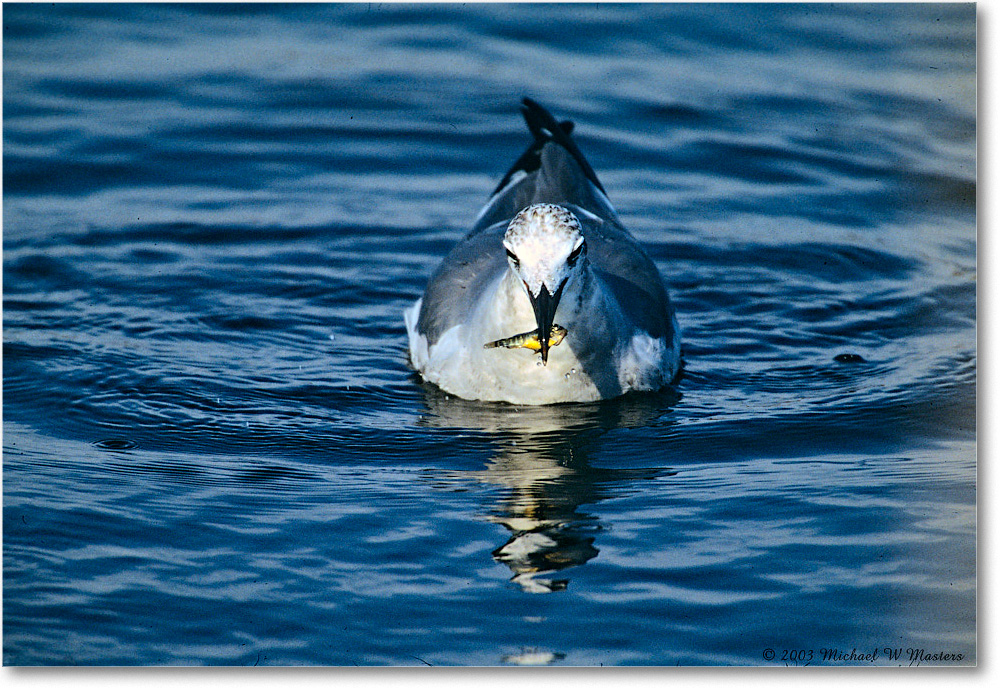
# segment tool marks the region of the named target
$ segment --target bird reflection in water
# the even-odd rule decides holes
[[[572,567],[585,564],[600,553],[594,543],[603,526],[596,516],[580,508],[622,495],[632,482],[676,474],[668,468],[597,468],[588,460],[602,445],[602,437],[612,428],[644,426],[661,418],[677,400],[677,395],[661,394],[600,403],[527,408],[469,402],[429,391],[426,399],[428,414],[420,421],[423,425],[484,432],[481,437],[473,436],[470,442],[492,453],[485,468],[435,474],[435,480],[464,481],[471,479],[504,489],[502,498],[487,509],[486,519],[507,529],[510,534],[506,542],[491,552],[494,559],[514,572],[511,580],[527,593],[548,593],[566,590],[570,580],[557,574]]]
[[[579,511],[579,505],[601,501],[597,487],[589,478],[587,472],[575,462],[564,464],[550,457],[519,449],[510,449],[491,461],[487,469],[478,474],[482,481],[502,486],[508,490],[507,495],[492,508],[488,520],[502,525],[512,534],[507,542],[492,552],[494,558],[511,569],[514,574],[512,580],[526,592],[543,593],[564,590],[568,583],[567,579],[553,579],[547,576],[575,565],[582,565],[599,553],[593,545],[595,532],[601,528],[596,516]]]

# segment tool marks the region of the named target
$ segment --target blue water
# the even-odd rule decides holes
[[[554,664],[911,664],[976,663],[976,159],[975,8],[971,5],[605,5],[3,6],[3,660],[4,664]],[[683,333],[685,370],[669,390],[596,404],[530,408],[462,402],[421,383],[408,367],[402,314],[530,138],[516,109],[524,95],[577,122],[576,137],[625,222],[654,258],[671,293]],[[875,660],[836,658],[855,649]]]

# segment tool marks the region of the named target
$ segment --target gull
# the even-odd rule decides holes
[[[559,122],[535,101],[525,98],[521,110],[534,141],[504,176],[476,220],[470,233],[446,256],[429,281],[424,295],[404,312],[411,364],[423,378],[448,393],[465,399],[535,405],[608,399],[633,391],[653,391],[668,385],[679,373],[681,358],[680,335],[675,314],[661,277],[652,260],[622,224],[595,173],[572,139],[573,122]],[[561,341],[549,334],[566,333]]]

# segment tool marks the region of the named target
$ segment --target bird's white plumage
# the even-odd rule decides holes
[[[593,184],[564,146],[550,140],[541,144],[538,169],[515,175],[481,212],[477,227],[442,263],[423,297],[405,312],[411,363],[426,380],[461,398],[535,405],[609,398],[634,390],[657,390],[672,381],[680,365],[679,330],[658,274],[649,259],[621,225],[602,191]],[[484,348],[484,344],[538,328],[534,304],[543,288],[559,300],[553,321],[569,331],[561,345],[549,349],[546,363],[529,349]]]

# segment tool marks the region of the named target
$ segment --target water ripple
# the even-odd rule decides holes
[[[976,16],[968,5],[581,5],[568,12],[541,6],[358,5],[16,5],[4,7],[4,664],[355,664],[434,665],[761,664],[763,647],[938,645],[976,663]],[[515,105],[526,94],[577,122],[575,134],[623,217],[664,275],[682,328],[685,363],[679,380],[662,392],[597,403],[533,408],[457,400],[419,381],[408,366],[402,317],[443,255],[464,235],[499,175],[527,142]]]

